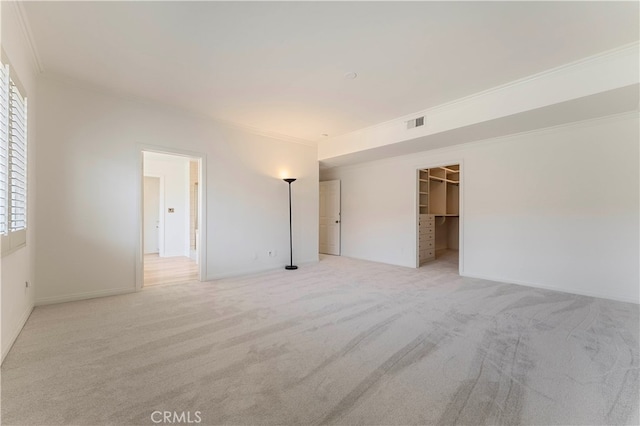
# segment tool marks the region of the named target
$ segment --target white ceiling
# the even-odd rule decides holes
[[[323,133],[335,136],[443,103],[638,40],[639,36],[639,2],[234,2],[24,2],[24,7],[44,72],[65,75],[119,91],[192,110],[220,119],[270,132],[311,141],[323,140]],[[351,70],[359,74],[353,81],[343,77]]]

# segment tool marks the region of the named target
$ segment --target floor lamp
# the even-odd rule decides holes
[[[286,178],[282,179],[289,184],[289,214],[290,236],[290,265],[285,266],[285,269],[290,270],[294,270],[298,268],[296,265],[293,265],[293,260],[292,237],[292,211],[291,204],[292,206],[291,199],[291,183],[297,180],[294,178]]]

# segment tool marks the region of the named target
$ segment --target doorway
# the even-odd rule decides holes
[[[320,183],[319,194],[320,198],[319,203],[319,252],[323,254],[340,255],[341,251],[341,195],[340,180],[326,181]]]
[[[441,263],[457,264],[460,273],[462,264],[461,247],[461,228],[462,222],[461,211],[461,183],[462,169],[460,163],[417,169],[417,194],[416,267],[425,266],[436,260]]]
[[[201,261],[203,250],[200,235],[202,228],[199,219],[202,215],[202,158],[179,154],[149,151],[144,150],[142,154],[142,193],[141,280],[138,280],[138,288],[159,285],[184,283],[201,280],[204,275]]]

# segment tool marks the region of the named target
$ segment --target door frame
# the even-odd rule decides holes
[[[439,160],[435,162],[420,166],[415,169],[414,182],[415,187],[414,196],[415,219],[414,230],[415,246],[414,244],[415,256],[415,268],[420,268],[419,249],[419,220],[420,210],[419,205],[420,201],[419,186],[419,170],[424,169],[443,167],[457,163],[460,167],[459,188],[459,242],[459,258],[458,271],[460,276],[464,276],[464,185],[465,171],[463,159],[451,159],[453,160],[443,161]]]
[[[184,157],[198,161],[198,213],[199,221],[198,236],[200,244],[198,255],[199,281],[207,281],[207,241],[206,237],[207,233],[206,196],[206,154],[202,153],[179,149],[162,147],[145,144],[138,144],[137,157],[138,155],[138,165],[136,178],[138,183],[137,189],[138,213],[137,223],[138,229],[138,238],[135,256],[135,290],[139,291],[143,289],[144,272],[143,268],[144,256],[144,201],[143,197],[144,177],[144,152],[164,154]]]

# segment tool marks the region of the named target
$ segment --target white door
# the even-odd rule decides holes
[[[340,180],[320,182],[320,199],[319,204],[320,208],[319,217],[319,252],[325,254],[340,255],[340,236],[341,228],[340,205]]]
[[[145,176],[143,193],[144,203],[144,254],[159,253],[159,236],[160,192],[160,178],[154,177],[149,177]]]

